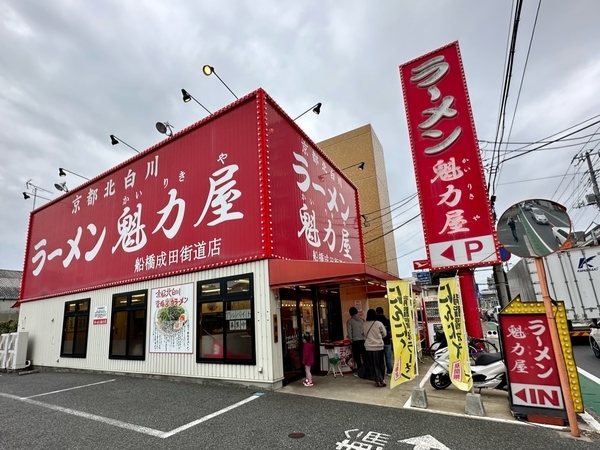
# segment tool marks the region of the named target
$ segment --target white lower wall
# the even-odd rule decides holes
[[[78,369],[205,378],[261,385],[279,385],[283,377],[282,348],[281,341],[274,344],[273,315],[278,314],[279,337],[281,336],[279,311],[276,307],[275,293],[270,289],[268,275],[268,260],[253,262],[141,282],[57,297],[21,303],[18,330],[29,332],[28,357],[34,366]],[[149,353],[150,315],[148,309],[147,320],[146,355],[143,361],[109,359],[110,320],[113,295],[143,289],[151,289],[237,275],[246,273],[254,273],[254,305],[256,365],[196,363],[196,340],[197,324],[194,324],[194,352],[190,354]],[[86,358],[65,358],[60,355],[65,302],[90,298],[90,318]],[[107,325],[92,325],[92,317],[96,306],[107,306],[109,310]],[[196,287],[194,283],[194,317],[197,318]]]

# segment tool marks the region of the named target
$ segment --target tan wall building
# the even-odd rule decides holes
[[[392,219],[390,205],[383,149],[371,125],[369,124],[323,141],[318,143],[320,149],[335,162],[344,172],[358,188],[361,214],[363,215],[363,233],[366,263],[378,269],[398,276],[398,270]],[[360,170],[358,166],[359,162],[364,162],[364,169]]]

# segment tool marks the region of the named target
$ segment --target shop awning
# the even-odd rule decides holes
[[[362,281],[369,285],[385,288],[386,281],[399,279],[393,275],[387,273],[363,263],[343,263],[312,261],[269,259],[269,272],[270,286],[273,288],[303,285],[334,283],[342,283],[348,281]]]

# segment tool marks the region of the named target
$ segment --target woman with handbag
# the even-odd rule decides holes
[[[385,387],[384,374],[382,369],[384,360],[384,344],[383,339],[387,334],[385,327],[381,322],[377,320],[377,315],[375,309],[369,309],[367,313],[366,320],[363,326],[365,338],[365,346],[366,362],[358,375],[362,378],[375,381],[375,387]]]

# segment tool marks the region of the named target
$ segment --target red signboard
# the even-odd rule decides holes
[[[33,212],[30,220],[21,293],[22,301],[176,274],[269,257],[337,262],[363,262],[357,190],[333,164],[297,126],[260,88],[219,112],[210,116]]]
[[[272,227],[273,255],[281,258],[333,262],[343,262],[360,263],[364,262],[361,227],[357,191],[341,171],[337,170],[331,161],[303,134],[298,133],[296,125],[288,118],[272,100],[266,99],[266,119],[268,159],[269,199]]]
[[[266,254],[260,216],[265,205],[259,179],[258,96],[250,95],[226,111],[208,118],[90,181],[31,213],[21,295],[23,300],[171,274],[262,257]]]
[[[427,269],[431,268],[429,261],[426,259],[424,260],[414,260],[413,262],[413,266],[414,270],[420,270]]]
[[[501,319],[501,327],[508,378],[510,385],[513,404],[539,408],[564,409],[564,405],[557,366],[546,315],[540,314],[502,314]]]
[[[431,263],[431,268],[440,269],[489,265],[498,261],[497,244],[484,176],[458,44],[455,42],[400,66],[400,75],[404,96],[410,140],[428,259]]]

